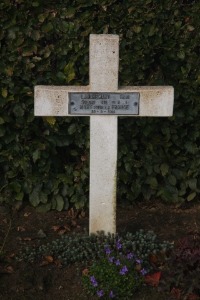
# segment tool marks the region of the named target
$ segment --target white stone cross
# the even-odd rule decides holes
[[[118,87],[119,44],[119,39],[118,35],[100,34],[101,35],[93,34],[90,37],[89,68],[89,86],[35,86],[35,116],[90,116],[90,169],[89,206],[89,232],[94,233],[100,231],[116,233],[116,189],[117,167],[117,128],[118,116],[135,116],[140,117],[144,116],[159,117],[173,116],[174,91],[172,86],[151,86],[140,87],[134,86]]]

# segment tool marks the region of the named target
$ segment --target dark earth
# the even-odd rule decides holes
[[[57,299],[61,300],[86,299],[94,299],[87,295],[81,284],[81,273],[85,266],[79,266],[79,268],[73,265],[64,268],[55,261],[48,260],[34,264],[22,262],[16,262],[15,259],[20,250],[27,246],[35,246],[43,244],[58,238],[59,235],[76,233],[83,233],[88,231],[88,212],[77,212],[72,209],[68,211],[61,212],[53,211],[46,213],[40,213],[32,207],[23,207],[12,209],[4,206],[0,206],[0,299],[6,300],[31,299],[41,300],[46,299],[50,300]],[[159,202],[152,203],[141,203],[133,206],[117,207],[117,233],[136,232],[138,229],[153,230],[161,240],[166,240],[174,242],[192,232],[200,232],[200,202],[180,206],[170,205],[164,205]],[[144,287],[144,290],[139,292],[135,299],[169,299],[169,297],[159,294],[150,287],[146,292]]]

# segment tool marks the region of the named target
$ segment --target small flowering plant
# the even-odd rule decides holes
[[[145,268],[142,267],[142,261],[138,258],[131,252],[125,254],[122,250],[122,246],[119,239],[118,239],[115,246],[112,249],[109,245],[105,245],[105,251],[104,255],[100,259],[93,263],[89,270],[87,274],[83,274],[83,283],[86,288],[91,294],[95,295],[100,298],[105,299],[130,299],[143,283],[144,281],[144,276],[147,272]]]

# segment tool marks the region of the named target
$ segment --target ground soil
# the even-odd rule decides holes
[[[48,242],[58,238],[60,234],[72,234],[73,232],[82,233],[88,230],[88,212],[83,212],[78,214],[72,210],[67,212],[59,212],[53,211],[46,213],[39,213],[34,208],[28,207],[13,210],[0,205],[0,299],[6,300],[31,299],[41,300],[46,299],[51,300],[55,299],[64,300],[94,299],[84,292],[81,283],[81,270],[73,265],[66,267],[62,267],[54,262],[50,262],[43,266],[39,263],[33,264],[22,262],[16,262],[15,257],[23,247],[30,246],[34,247]],[[158,202],[153,204],[147,203],[143,203],[139,205],[122,207],[117,207],[117,232],[121,233],[128,232],[134,232],[139,229],[153,230],[158,236],[162,240],[176,241],[190,232],[200,232],[200,203],[190,206],[168,206]],[[169,299],[166,297],[156,296],[152,296],[149,290],[134,298],[137,299]]]

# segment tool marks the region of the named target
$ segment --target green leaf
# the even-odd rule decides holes
[[[45,213],[51,210],[52,206],[51,208],[51,203],[46,203],[48,204],[43,204],[39,205],[36,209],[38,212]]]
[[[5,73],[9,76],[12,76],[13,74],[13,67],[8,67],[5,69]]]
[[[40,151],[37,149],[38,150],[34,151],[32,156],[33,158],[34,164],[40,157]]]
[[[182,50],[177,53],[177,57],[183,60],[185,59],[185,54],[183,50]]]
[[[39,191],[40,193],[41,185],[37,185],[33,190],[32,193],[29,194],[29,200],[31,204],[35,207],[37,207],[40,202]]]
[[[197,189],[197,179],[196,178],[192,178],[188,180],[188,184],[191,190],[193,190],[193,191]]]
[[[38,17],[39,22],[43,23],[47,16],[46,14],[39,14]]]
[[[161,164],[160,168],[162,176],[164,176],[168,173],[169,169],[169,167],[166,163],[162,163],[164,164]]]
[[[12,182],[10,185],[11,190],[15,192],[15,193],[19,193],[21,190],[21,185],[17,182]]]
[[[71,135],[75,133],[76,131],[76,124],[72,123],[69,127],[68,129],[68,133]]]
[[[33,8],[34,7],[38,7],[39,6],[39,2],[35,1],[33,2],[32,3]]]
[[[189,142],[189,141],[185,143],[185,147],[189,153],[195,154],[195,153],[198,149],[195,143]]]
[[[24,110],[20,105],[16,105],[13,110],[13,111],[15,115],[15,116],[20,117],[22,117],[24,114]]]
[[[170,191],[166,188],[159,191],[161,192],[158,193],[158,197],[159,196],[163,197],[161,198],[168,202],[171,202],[172,200],[172,195]]]
[[[175,176],[173,175],[169,175],[168,180],[171,185],[175,186],[177,181]]]
[[[54,126],[56,122],[56,118],[51,116],[47,117],[42,118],[46,121],[46,122],[52,126]]]
[[[69,82],[74,79],[76,74],[75,73],[74,67],[74,63],[71,62],[67,64],[64,68],[64,74],[65,74],[67,78],[67,82]]]
[[[1,93],[3,97],[3,98],[7,98],[8,94],[8,92],[6,88],[3,88],[1,91]]]
[[[16,41],[16,46],[19,46],[23,44],[24,40],[24,38],[23,37],[19,37]]]
[[[4,119],[1,117],[0,118],[0,125],[5,123]]]
[[[21,201],[23,200],[24,194],[25,193],[22,192],[18,193],[15,197],[16,200]]]
[[[41,203],[46,204],[48,200],[48,195],[43,192],[40,192],[39,197],[40,198],[40,202],[43,202]]]
[[[155,34],[156,30],[155,26],[153,25],[150,27],[149,36],[153,36]]]
[[[56,209],[57,204],[56,199],[55,197],[52,197],[51,202],[51,207],[53,210]]]
[[[133,31],[136,33],[140,33],[142,28],[141,26],[135,25],[133,27]]]
[[[64,208],[63,206],[64,210],[68,210],[69,208],[69,202],[67,198],[65,196],[64,201]]]
[[[79,154],[77,150],[72,149],[70,152],[71,155],[74,156],[78,156]]]
[[[192,201],[196,196],[196,192],[194,192],[190,194],[187,196],[187,201]]]
[[[64,185],[61,193],[62,193],[62,196],[65,197],[67,195],[68,191],[68,186],[66,185]]]
[[[56,210],[58,211],[62,211],[64,206],[64,201],[62,197],[63,196],[57,195],[56,198]]]
[[[77,10],[73,7],[71,7],[69,6],[66,11],[65,14],[66,17],[68,18],[72,18],[74,15],[76,11]]]
[[[42,26],[42,30],[46,33],[50,32],[53,28],[53,27],[52,23],[48,22],[50,23],[45,24]]]
[[[58,79],[62,80],[66,80],[66,77],[64,73],[59,71],[56,75]]]
[[[156,178],[154,177],[149,177],[146,181],[146,183],[150,185],[152,187],[150,188],[154,188],[153,189],[157,187],[158,183]]]

